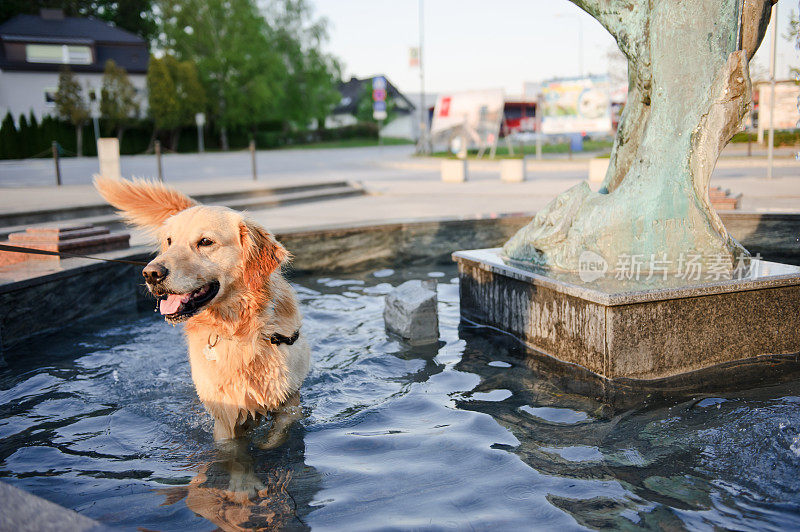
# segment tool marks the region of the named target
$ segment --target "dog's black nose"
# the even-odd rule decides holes
[[[163,280],[168,274],[169,270],[162,265],[157,263],[150,263],[143,269],[142,274],[146,282],[151,284],[155,284]]]

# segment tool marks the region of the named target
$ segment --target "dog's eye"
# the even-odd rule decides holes
[[[211,246],[214,242],[207,238],[202,238],[202,239],[198,241],[198,247]]]
[[[166,240],[167,245],[170,246],[172,241],[170,237],[169,236]]]

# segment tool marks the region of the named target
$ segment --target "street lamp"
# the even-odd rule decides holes
[[[579,59],[579,76],[583,78],[584,70],[584,63],[583,40],[582,20],[579,15],[571,14],[556,14],[555,17],[560,18],[573,18],[577,19],[578,23],[578,37]]]
[[[428,110],[425,101],[424,64],[423,54],[424,34],[424,0],[419,0],[418,4],[419,30],[418,64],[420,79],[420,134],[417,148],[420,153],[429,153],[429,148],[427,135],[428,133]]]

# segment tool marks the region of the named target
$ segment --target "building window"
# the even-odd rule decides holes
[[[26,61],[32,63],[48,63],[71,64],[92,64],[92,51],[90,46],[76,45],[56,45],[34,44],[26,44]]]

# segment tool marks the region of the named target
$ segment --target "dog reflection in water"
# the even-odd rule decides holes
[[[288,426],[276,432],[274,424],[269,433],[271,449],[264,451],[264,441],[259,440],[260,429],[255,431],[252,438],[239,438],[216,442],[216,459],[199,466],[197,474],[187,486],[160,490],[166,497],[165,505],[176,504],[183,499],[190,510],[225,531],[266,530],[304,530],[308,528],[297,515],[297,505],[290,489],[290,484],[302,484],[310,469],[302,461],[303,434],[293,433],[290,440]],[[280,439],[275,439],[273,434],[281,433]],[[291,400],[300,402],[296,394]],[[296,426],[296,432],[301,432],[302,428]],[[279,415],[274,421],[282,419]]]

